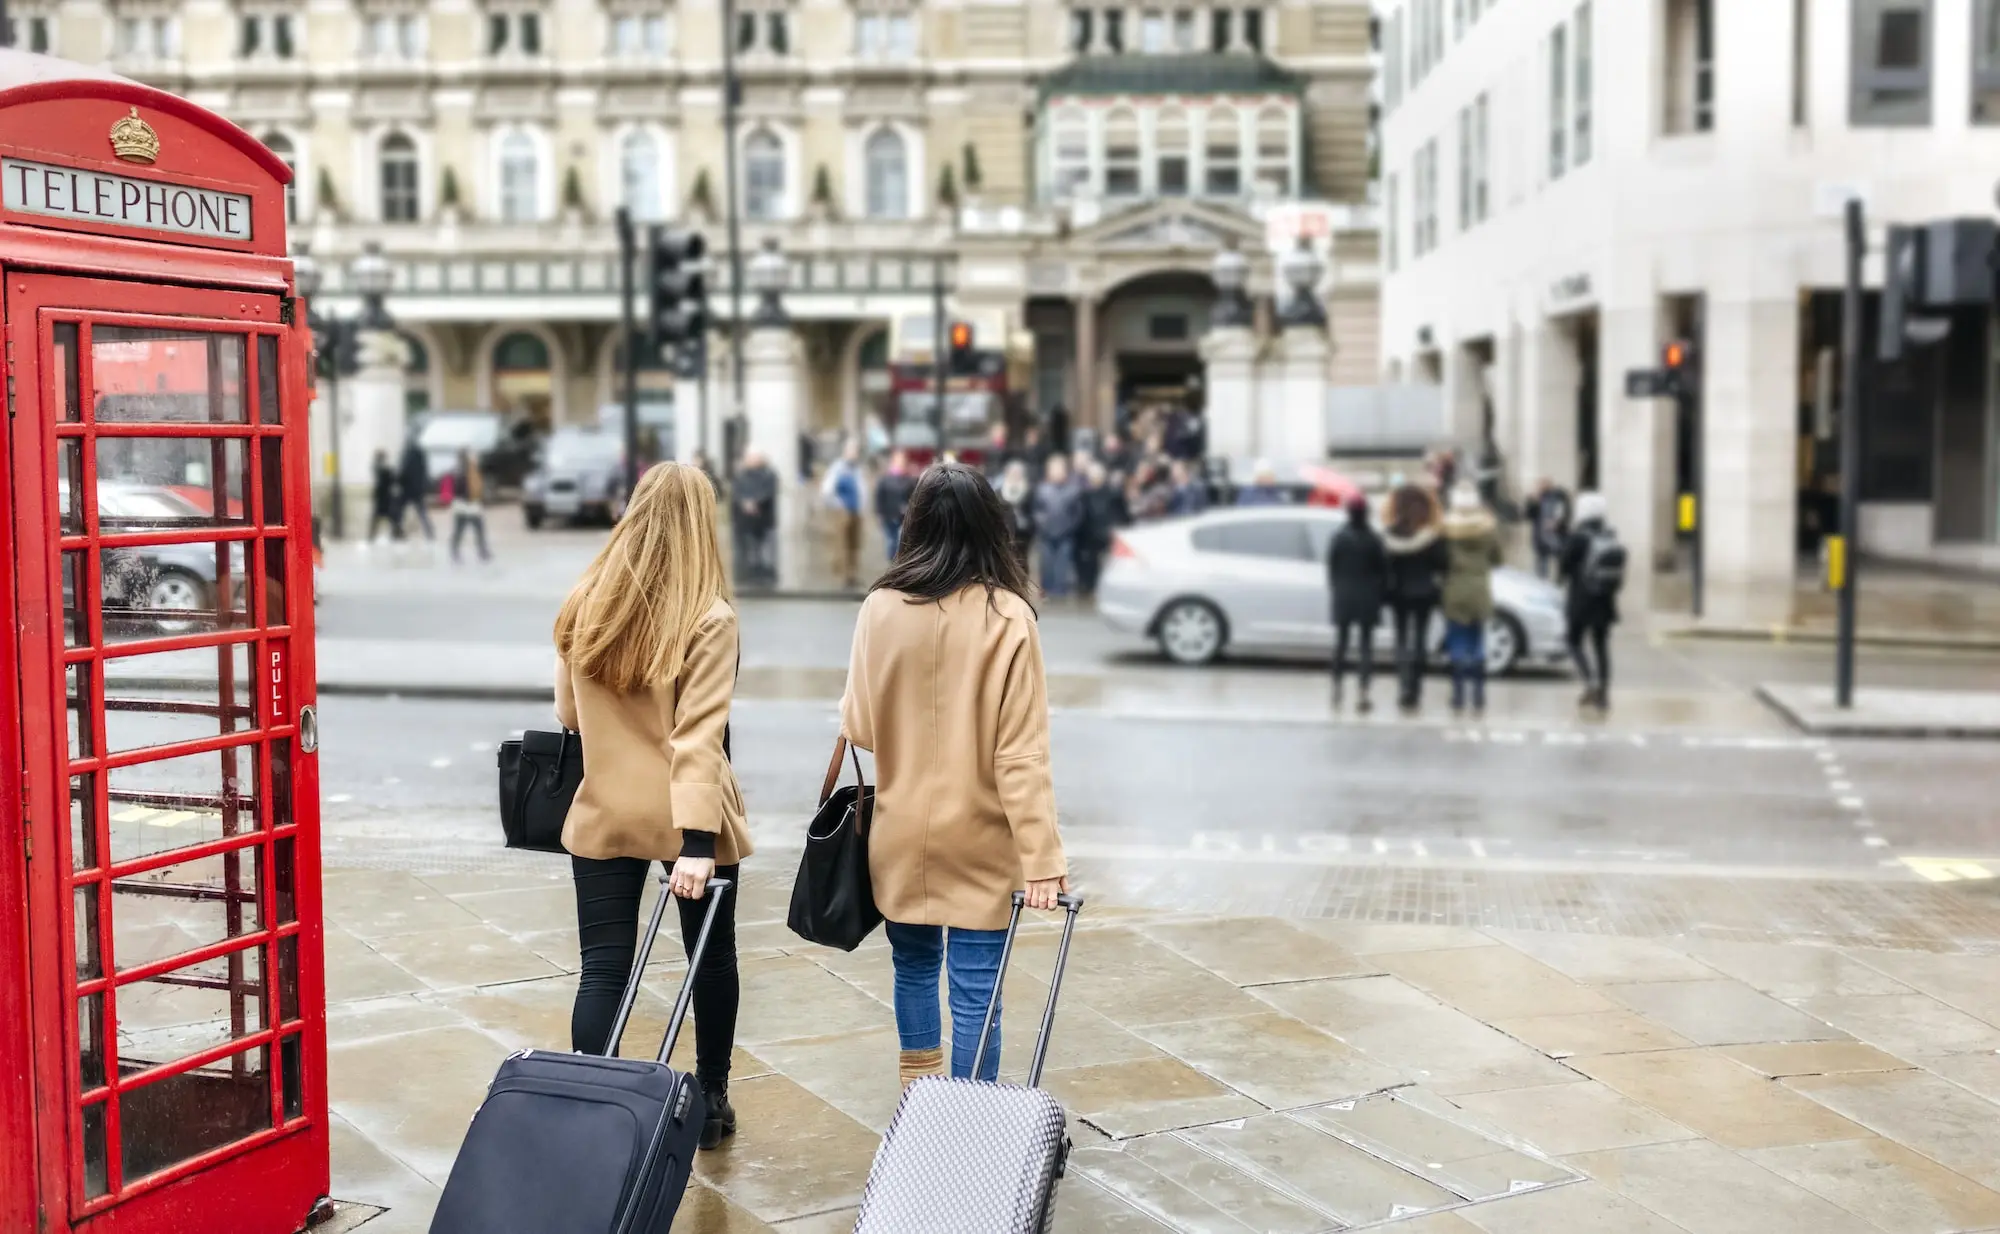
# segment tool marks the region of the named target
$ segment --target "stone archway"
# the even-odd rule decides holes
[[[1214,284],[1206,275],[1185,270],[1168,270],[1139,275],[1115,286],[1098,302],[1094,372],[1101,374],[1100,398],[1107,395],[1118,431],[1127,432],[1149,412],[1178,405],[1199,411],[1203,405],[1203,363],[1198,349],[1215,299]]]

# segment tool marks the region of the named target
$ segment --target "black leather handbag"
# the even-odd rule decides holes
[[[874,792],[862,776],[858,755],[844,737],[838,739],[823,783],[817,811],[810,824],[793,891],[788,916],[788,927],[807,941],[852,952],[884,920],[874,901],[868,861],[868,835],[871,828]],[[852,759],[856,780],[855,785],[836,787],[844,755]]]
[[[501,742],[498,755],[500,814],[507,848],[564,853],[561,841],[563,825],[584,773],[580,734],[565,730],[557,732],[526,731],[520,739]]]

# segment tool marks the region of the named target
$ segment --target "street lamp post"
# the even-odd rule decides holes
[[[1233,242],[1217,252],[1211,267],[1211,277],[1217,288],[1217,300],[1211,315],[1211,326],[1216,327],[1244,327],[1252,324],[1252,311],[1246,292],[1249,269],[1248,260]]]
[[[757,254],[749,263],[748,282],[759,298],[749,324],[759,327],[784,326],[789,320],[782,303],[782,296],[789,283],[789,262],[781,251],[776,238],[767,236],[763,241]]]
[[[333,481],[332,528],[335,539],[345,538],[343,475],[341,459],[342,412],[339,394],[341,378],[354,376],[359,370],[359,339],[362,331],[391,331],[395,326],[386,308],[386,295],[393,283],[393,271],[376,241],[370,241],[349,269],[349,280],[362,297],[362,309],[359,318],[343,319],[317,309],[316,297],[324,282],[324,271],[303,245],[294,259],[295,281],[298,292],[308,299],[308,326],[313,333],[318,371],[327,380],[329,411],[329,449]]]
[[[1316,293],[1319,281],[1325,270],[1325,264],[1312,249],[1310,239],[1300,235],[1294,248],[1283,257],[1279,264],[1280,276],[1291,291],[1290,297],[1280,311],[1279,320],[1283,327],[1302,326],[1324,327],[1327,323],[1326,315]]]
[[[722,0],[722,111],[725,165],[725,195],[728,257],[730,269],[730,345],[732,389],[731,424],[738,426],[735,437],[740,438],[745,406],[743,291],[746,273],[741,244],[737,134],[741,89],[735,66],[736,9],[734,0]],[[733,479],[736,465],[736,453],[743,443],[724,430],[724,476]]]

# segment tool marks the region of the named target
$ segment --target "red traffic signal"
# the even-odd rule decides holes
[[[1675,340],[1667,344],[1663,353],[1663,367],[1671,371],[1686,371],[1691,365],[1693,354],[1691,344],[1683,340]]]
[[[969,323],[961,322],[955,322],[950,325],[949,334],[949,345],[953,351],[960,352],[970,349],[973,343],[973,331]]]

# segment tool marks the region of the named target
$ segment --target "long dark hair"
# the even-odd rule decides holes
[[[896,559],[870,589],[897,590],[917,602],[935,602],[973,585],[985,585],[990,597],[996,589],[1009,591],[1032,604],[1027,569],[1015,549],[1009,510],[983,474],[960,463],[940,463],[925,470],[912,493]]]

